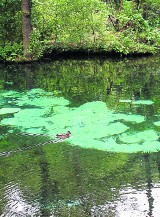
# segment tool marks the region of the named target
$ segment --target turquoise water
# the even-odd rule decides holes
[[[20,65],[0,65],[0,159],[1,163],[0,176],[0,216],[110,216],[160,216],[158,212],[159,200],[158,195],[160,190],[159,185],[159,158],[160,142],[159,93],[160,81],[159,70],[160,66],[159,59],[154,57],[137,59],[109,60],[57,60],[45,63]],[[57,140],[56,133],[67,133],[68,129],[72,133],[71,137],[65,140]]]

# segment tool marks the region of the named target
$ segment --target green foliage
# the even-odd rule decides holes
[[[160,24],[160,13],[158,8],[160,3],[160,0],[131,1],[123,0],[123,2],[113,1],[89,0],[60,0],[32,0],[32,31],[30,45],[30,51],[34,60],[41,57],[46,53],[53,50],[59,50],[63,51],[72,50],[82,50],[88,52],[92,51],[95,52],[114,52],[122,54],[139,53],[153,53],[157,52],[160,46],[159,26]],[[22,42],[21,27],[21,0],[15,1],[16,0],[6,1],[2,0],[0,11],[2,15],[0,18],[0,31],[1,59],[13,59],[13,52],[6,52],[8,44],[9,43],[13,44]]]
[[[9,41],[9,43],[5,43],[7,44],[3,47],[0,47],[0,59],[10,61],[14,60],[18,58],[22,55],[22,43],[19,44],[15,42],[16,43],[11,44]]]
[[[41,35],[39,31],[39,29],[38,31],[35,27],[35,29],[33,29],[30,39],[30,52],[32,53],[32,57],[33,59],[37,59],[41,57],[43,53],[44,48],[43,43],[44,42],[40,40]]]
[[[13,43],[15,42],[20,43],[22,39],[21,34],[21,1],[19,0],[12,0],[8,1],[4,0],[1,0],[0,11],[0,46],[2,46],[9,42]]]
[[[44,1],[36,5],[32,8],[35,12],[36,17],[39,16],[38,21],[35,20],[36,27],[39,31],[40,35],[39,39],[43,41],[45,47],[43,47],[46,53],[50,50],[79,50],[99,52],[99,51],[110,52],[114,52],[123,54],[136,53],[154,53],[159,45],[159,41],[157,38],[157,31],[152,31],[155,29],[149,25],[149,20],[145,20],[143,17],[143,11],[141,7],[138,11],[135,2],[129,1],[123,1],[123,6],[120,12],[113,3],[109,3],[106,8],[106,4],[98,0],[94,0],[72,1],[72,5],[69,1],[51,1]],[[114,15],[118,21],[118,26],[119,32],[115,33],[114,29],[111,22],[106,17],[111,13]],[[40,15],[36,14],[39,10]],[[43,12],[45,7],[45,15]]]

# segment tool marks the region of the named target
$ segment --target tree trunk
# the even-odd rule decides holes
[[[30,59],[31,58],[31,54],[29,52],[30,35],[31,33],[31,0],[21,0],[22,12],[22,27],[23,43],[23,48],[24,56],[26,59]]]

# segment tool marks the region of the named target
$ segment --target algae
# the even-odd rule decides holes
[[[9,114],[16,113],[20,111],[22,109],[18,108],[1,108],[0,111],[0,115]]]
[[[12,112],[13,116],[4,117],[1,121],[1,125],[11,126],[17,128],[23,132],[38,134],[46,134],[53,138],[58,133],[64,133],[70,130],[72,135],[67,141],[69,144],[83,147],[84,148],[92,148],[105,151],[122,152],[130,152],[128,153],[143,151],[155,151],[160,150],[159,134],[152,129],[144,130],[138,128],[141,123],[146,124],[146,119],[143,115],[133,114],[117,113],[108,108],[105,102],[99,101],[88,102],[78,107],[69,107],[69,101],[61,97],[57,97],[53,94],[40,89],[33,89],[27,92],[20,93],[12,91],[5,92],[1,95],[3,101],[3,98],[10,96],[12,104],[16,107],[8,109],[8,113]],[[144,101],[140,103],[151,105],[151,101]],[[159,121],[152,124],[155,125],[159,125]],[[11,103],[6,101],[6,106]],[[5,107],[0,110],[5,112]]]
[[[124,103],[131,103],[137,105],[151,105],[155,103],[151,100],[138,100],[124,99],[120,99],[119,102]]]
[[[154,122],[154,125],[160,127],[160,121],[156,121],[158,122]]]

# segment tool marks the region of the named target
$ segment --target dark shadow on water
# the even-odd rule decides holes
[[[153,184],[152,175],[151,165],[149,164],[151,164],[150,159],[150,155],[148,154],[144,154],[144,158],[146,171],[146,175],[147,187],[147,196],[148,200],[149,208],[148,216],[151,217],[153,216],[153,212],[154,204],[153,206],[154,199],[152,195]]]

